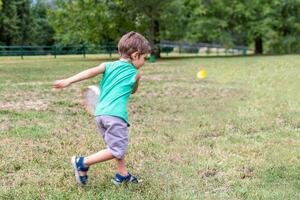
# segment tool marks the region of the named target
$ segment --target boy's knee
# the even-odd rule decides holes
[[[123,159],[125,156],[127,152],[127,145],[126,148],[109,148],[109,149],[114,157],[118,159]]]

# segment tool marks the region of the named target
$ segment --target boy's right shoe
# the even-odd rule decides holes
[[[123,183],[130,183],[137,184],[141,182],[142,181],[138,180],[135,176],[132,176],[129,172],[127,176],[123,176],[118,173],[117,173],[113,179],[112,178],[112,182],[116,185],[119,185]]]
[[[86,175],[82,176],[81,177],[80,172],[87,172],[89,169],[89,167],[85,166],[84,163],[84,157],[73,156],[71,159],[71,161],[75,174],[76,180],[79,185],[84,186],[86,185],[88,180],[88,176]]]

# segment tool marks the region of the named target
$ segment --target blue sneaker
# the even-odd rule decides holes
[[[71,158],[71,162],[74,169],[76,180],[79,185],[84,186],[86,185],[88,180],[88,176],[87,175],[83,176],[80,176],[80,172],[87,172],[89,169],[89,167],[85,166],[83,162],[84,161],[84,157],[80,157],[74,156]]]
[[[127,176],[123,176],[118,173],[117,173],[113,179],[112,178],[112,182],[116,185],[119,185],[123,183],[130,183],[137,184],[141,182],[142,181],[138,180],[135,176],[132,176],[129,172]]]

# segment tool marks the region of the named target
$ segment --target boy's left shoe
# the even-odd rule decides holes
[[[113,179],[112,178],[112,182],[116,185],[119,185],[123,183],[130,183],[137,184],[141,182],[141,180],[139,180],[134,176],[132,176],[129,172],[127,176],[123,176],[118,173],[117,173]]]

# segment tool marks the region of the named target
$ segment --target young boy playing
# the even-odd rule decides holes
[[[55,81],[53,85],[54,88],[63,88],[68,86],[73,83],[93,77],[99,74],[103,74],[100,86],[101,93],[96,108],[96,123],[99,131],[108,148],[86,157],[77,156],[73,156],[71,160],[75,173],[76,180],[79,185],[83,186],[87,184],[88,177],[87,174],[89,167],[97,163],[113,159],[115,159],[118,172],[112,180],[114,184],[118,185],[125,182],[136,183],[140,181],[127,171],[124,158],[128,147],[128,129],[129,125],[128,120],[128,113],[127,108],[129,96],[137,91],[141,74],[139,69],[143,66],[148,53],[150,53],[150,46],[148,41],[141,35],[135,32],[130,32],[122,36],[118,44],[118,51],[120,55],[120,59],[114,62],[103,63],[96,67],[88,69],[69,78]]]

